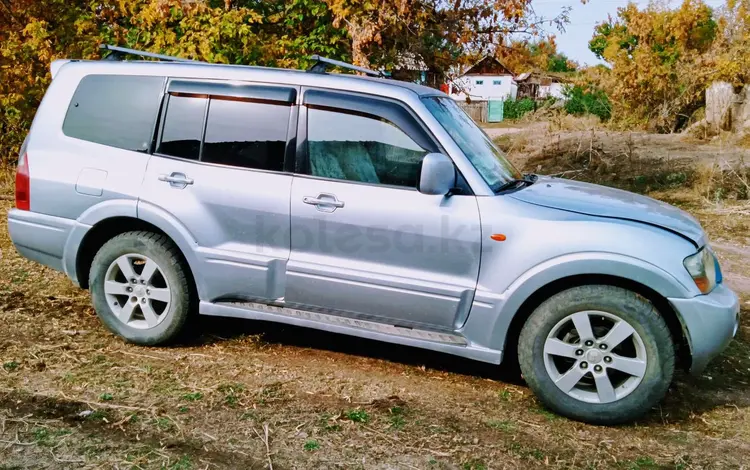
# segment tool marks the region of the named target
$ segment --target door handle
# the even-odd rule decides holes
[[[303,197],[303,202],[306,204],[315,205],[318,210],[324,212],[332,212],[338,208],[342,208],[346,205],[343,201],[339,201],[335,195],[330,193],[321,193],[316,197],[307,196]]]
[[[171,186],[176,187],[183,188],[189,185],[194,184],[194,180],[186,176],[184,173],[174,172],[169,175],[163,174],[159,175],[158,180],[164,182],[168,182]]]

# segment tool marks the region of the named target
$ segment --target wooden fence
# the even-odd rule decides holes
[[[457,103],[475,122],[480,123],[484,123],[488,122],[488,101],[478,101],[467,103],[464,101],[458,101]]]

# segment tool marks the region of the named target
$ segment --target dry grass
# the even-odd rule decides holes
[[[12,195],[15,182],[15,168],[5,163],[4,164],[4,160],[0,160],[0,199],[6,199]]]
[[[279,325],[208,318],[199,325],[194,340],[169,348],[142,348],[126,344],[103,329],[90,306],[87,293],[73,287],[64,276],[19,257],[9,241],[5,224],[0,224],[0,408],[0,468],[164,468],[168,469],[265,468],[399,468],[438,469],[543,468],[571,469],[742,468],[750,452],[750,310],[749,218],[736,215],[748,206],[691,199],[692,211],[707,227],[722,260],[728,283],[743,294],[743,323],[739,338],[699,379],[679,376],[664,403],[635,425],[607,428],[590,426],[560,418],[544,410],[520,381],[495,367],[419,350]],[[591,166],[620,152],[594,143],[582,162]],[[667,188],[655,196],[680,199],[680,191]],[[12,205],[0,200],[0,214]]]

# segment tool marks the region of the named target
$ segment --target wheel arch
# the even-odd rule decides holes
[[[546,300],[558,293],[571,288],[587,285],[604,285],[624,288],[641,296],[650,302],[664,319],[669,329],[675,347],[678,363],[684,367],[689,368],[691,359],[688,341],[678,314],[665,297],[651,287],[634,280],[618,276],[606,274],[579,274],[558,279],[541,286],[525,299],[511,321],[506,334],[503,355],[505,361],[511,360],[515,362],[517,358],[517,350],[520,333],[526,321],[536,308]]]
[[[178,247],[181,256],[188,269],[189,280],[193,283],[194,288],[196,283],[194,275],[195,271],[193,264],[187,257],[184,250],[175,238],[155,224],[135,217],[125,216],[115,216],[101,220],[92,226],[85,234],[76,253],[75,266],[77,279],[79,286],[85,289],[89,289],[89,276],[92,262],[97,252],[107,241],[120,234],[133,231],[146,231],[155,233],[165,236]]]

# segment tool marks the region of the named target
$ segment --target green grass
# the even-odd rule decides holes
[[[370,418],[369,414],[365,410],[357,409],[349,410],[344,413],[344,416],[351,421],[354,422],[366,423],[369,422]]]
[[[12,372],[18,369],[20,365],[18,362],[14,361],[8,361],[3,364],[3,368],[8,372]]]
[[[194,468],[191,459],[187,456],[182,456],[179,460],[172,464],[168,466],[162,466],[162,469],[167,470],[190,470]]]
[[[320,449],[320,444],[315,440],[307,440],[304,445],[304,450],[307,451],[311,452]]]
[[[204,395],[200,392],[193,392],[191,393],[187,393],[183,395],[182,396],[183,399],[189,401],[197,401],[202,399]]]
[[[492,420],[494,421],[488,421],[487,424],[489,427],[500,430],[504,432],[510,433],[516,431],[516,424],[510,421],[498,421]]]
[[[112,401],[114,398],[112,394],[107,392],[108,393],[102,393],[99,397],[100,400],[103,401]]]
[[[390,415],[390,428],[397,430],[402,429],[406,425],[405,414],[405,410],[401,407],[396,406],[389,409]]]

